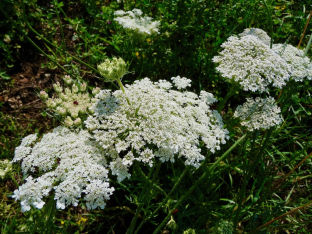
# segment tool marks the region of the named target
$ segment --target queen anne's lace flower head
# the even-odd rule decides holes
[[[159,158],[162,162],[169,161],[175,162],[175,157],[184,158],[187,165],[199,166],[199,162],[206,158],[201,153],[199,146],[199,141],[204,142],[207,148],[212,152],[220,149],[220,144],[225,142],[228,137],[228,131],[224,129],[222,119],[218,112],[210,110],[209,104],[215,101],[212,95],[202,91],[199,97],[194,93],[185,91],[181,92],[169,89],[172,85],[166,81],[153,82],[146,78],[136,82],[132,85],[127,85],[124,93],[119,90],[112,93],[110,90],[102,90],[96,96],[97,101],[90,108],[94,114],[85,121],[86,127],[93,132],[95,138],[105,150],[105,155],[113,160],[110,165],[113,174],[117,175],[117,179],[121,181],[125,178],[130,176],[128,170],[134,160],[140,161],[152,167],[155,158]]]
[[[94,209],[98,207],[104,208],[106,201],[115,189],[109,186],[107,175],[108,173],[106,160],[102,152],[102,148],[95,142],[90,140],[91,135],[87,131],[73,132],[66,128],[62,127],[57,127],[52,133],[48,133],[43,136],[40,142],[38,142],[32,147],[36,139],[36,135],[31,135],[23,139],[21,146],[16,148],[13,162],[17,162],[22,161],[21,167],[24,174],[35,171],[37,169],[42,172],[42,175],[36,178],[29,176],[24,184],[19,187],[19,189],[14,191],[13,199],[21,200],[22,211],[29,211],[32,205],[39,209],[43,207],[44,203],[43,198],[49,195],[53,189],[55,192],[55,198],[58,209],[63,209],[69,205],[77,206],[80,198],[85,194],[84,198],[88,209]]]
[[[132,9],[134,10],[125,12],[121,10],[116,11],[114,14],[117,17],[113,19],[118,22],[123,28],[130,30],[135,33],[139,34],[145,38],[146,36],[154,34],[159,33],[158,28],[161,22],[157,21],[152,21],[153,18],[146,16],[142,17],[142,11],[138,9]]]
[[[291,67],[291,78],[292,78],[296,81],[300,81],[302,82],[304,78],[306,78],[310,80],[312,80],[312,65],[310,60],[306,55],[304,58],[304,51],[297,48],[291,45],[287,44],[288,45],[278,44],[273,44],[273,50],[277,52]]]
[[[289,74],[291,70],[289,65],[275,52],[255,37],[248,35],[240,38],[232,36],[220,46],[224,49],[220,53],[220,55],[213,58],[213,61],[218,64],[217,69],[221,74],[225,78],[230,82],[237,83],[246,91],[257,91],[262,92],[267,91],[269,85],[271,84],[275,87],[281,88],[289,78]]]
[[[265,98],[263,99],[258,96],[255,100],[252,98],[247,98],[247,102],[242,105],[238,106],[234,113],[234,117],[242,119],[241,125],[247,127],[248,131],[253,131],[256,129],[268,129],[273,126],[278,125],[283,121],[280,114],[281,111],[279,107],[277,106],[273,97]]]
[[[240,33],[239,36],[241,36],[241,37],[249,35],[254,36],[265,44],[269,46],[270,46],[271,40],[271,39],[264,30],[257,28],[247,28],[242,32],[244,33]]]

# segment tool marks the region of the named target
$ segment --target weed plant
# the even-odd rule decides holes
[[[284,60],[283,68],[285,85],[274,85],[268,81],[262,89],[244,91],[234,76],[228,77],[219,66],[225,59],[217,61],[230,37],[241,34],[245,29],[256,28],[264,30],[271,39],[269,45],[261,46],[271,52],[274,44],[290,44],[303,50],[301,57],[309,58],[311,53],[309,39],[312,32],[309,14],[310,1],[266,0],[230,0],[226,1],[204,0],[185,0],[155,1],[151,0],[115,1],[71,1],[1,0],[0,5],[0,54],[0,76],[2,80],[1,89],[10,83],[10,77],[20,60],[20,56],[30,47],[48,60],[40,66],[64,77],[71,77],[71,82],[51,80],[57,88],[38,93],[47,107],[44,115],[54,117],[54,135],[68,134],[63,141],[56,144],[61,149],[63,143],[86,130],[93,137],[88,144],[83,143],[73,146],[65,158],[57,157],[49,161],[44,154],[30,162],[31,153],[22,155],[21,147],[33,147],[46,144],[48,149],[55,139],[47,139],[53,134],[31,122],[21,131],[20,120],[9,113],[0,112],[0,160],[7,159],[22,163],[14,163],[11,172],[2,178],[0,194],[2,202],[0,208],[1,233],[256,233],[310,233],[312,229],[311,218],[311,179],[312,125],[311,117],[312,99],[311,76],[306,75],[300,83],[291,78],[291,69]],[[102,182],[88,192],[81,192],[70,202],[62,202],[56,190],[68,179],[68,186],[75,183],[70,167],[55,177],[38,201],[28,200],[25,185],[34,178],[44,177],[50,169],[54,172],[66,159],[75,160],[73,150],[88,150],[76,165],[79,173],[85,170],[78,167],[82,161],[93,160],[89,167],[101,165],[101,169],[88,171],[95,177],[102,171]],[[233,117],[238,106],[244,107],[245,100],[257,100],[257,96],[263,100],[272,96],[279,117],[276,125],[249,130],[240,124],[241,120]],[[159,33],[146,34],[141,37],[114,20],[116,11],[131,11],[139,8],[145,16],[160,22]],[[65,105],[66,100],[83,92],[91,93],[87,103],[90,112],[72,114],[81,100]],[[175,135],[169,135],[180,126],[169,119],[188,115],[192,111],[196,112],[184,127],[185,132]],[[211,118],[207,123],[213,125],[219,123],[214,134],[201,131],[206,120],[202,115],[197,113],[197,107],[207,108],[205,114]],[[97,200],[100,195],[85,199],[93,191],[104,192],[103,181],[115,190],[102,203]],[[123,145],[132,130],[144,126],[138,136],[146,141],[144,146],[135,146],[135,140],[130,139],[127,147]],[[182,136],[186,138],[195,134],[196,138],[183,140],[200,151],[202,158],[182,144],[178,137]],[[25,136],[38,132],[38,143],[26,142]],[[120,130],[117,134],[103,140],[102,136],[114,130]],[[268,63],[260,75],[264,80],[269,69]],[[118,146],[121,150],[115,154],[107,145]],[[104,163],[94,157],[100,153],[108,161]],[[148,157],[151,150],[159,152],[159,157]],[[180,109],[174,104],[182,100],[181,95],[189,101],[181,101]],[[90,181],[84,182],[81,188],[87,190]],[[253,120],[253,111],[247,115],[247,121]],[[98,144],[100,150],[86,148]],[[163,111],[163,115],[153,117],[157,111]],[[158,124],[156,129],[148,129],[154,123]],[[167,139],[159,145],[156,139]],[[163,135],[157,133],[163,125]],[[171,92],[176,81],[178,88]],[[208,145],[219,140],[218,145]],[[222,130],[224,135],[216,139]],[[235,57],[233,63],[242,59]],[[150,130],[154,135],[146,136]],[[36,147],[44,152],[44,147]],[[206,134],[211,137],[205,141]],[[187,106],[189,111],[182,112]],[[155,121],[150,124],[146,119]],[[195,128],[196,134],[189,129]],[[196,124],[202,124],[198,130]]]

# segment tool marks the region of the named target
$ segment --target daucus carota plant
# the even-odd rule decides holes
[[[58,97],[48,98],[48,94],[44,91],[41,91],[39,95],[45,102],[48,108],[50,109],[62,119],[67,127],[73,126],[77,126],[81,125],[82,121],[88,113],[88,109],[91,105],[91,95],[87,91],[87,83],[74,83],[69,75],[65,75],[63,79],[65,84],[69,86],[64,89],[59,82],[55,83],[53,87]],[[95,87],[91,94],[95,95],[100,89]]]
[[[281,88],[285,85],[290,76],[289,74],[291,70],[290,66],[275,52],[267,45],[254,36],[250,35],[247,35],[240,38],[235,36],[228,37],[230,38],[220,46],[224,49],[220,53],[220,55],[214,57],[213,60],[218,65],[216,68],[218,72],[220,72],[222,77],[232,83],[237,83],[246,91],[256,91],[263,92],[268,90],[269,85],[273,85],[274,87]]]
[[[142,16],[143,12],[139,9],[133,9],[132,11],[128,11],[126,12],[122,10],[118,10],[113,14],[117,17],[113,19],[120,24],[123,28],[144,38],[149,35],[156,34],[160,33],[159,32],[160,21],[152,21],[153,18],[146,16]]]
[[[297,48],[291,45],[287,44],[288,45],[280,44],[273,44],[273,50],[277,52],[291,67],[291,73],[290,75],[293,80],[302,82],[306,77],[308,80],[312,80],[312,64],[310,60],[307,56],[304,56],[304,51]]]
[[[271,39],[265,31],[261,29],[257,28],[248,28],[246,29],[241,33],[238,35],[241,37],[249,35],[251,35],[256,37],[265,44],[269,46],[270,46]]]
[[[238,106],[234,113],[234,117],[242,119],[241,125],[246,127],[249,131],[253,131],[257,129],[261,129],[263,130],[268,129],[273,126],[278,125],[283,121],[280,114],[281,111],[279,107],[277,106],[273,97],[265,98],[263,99],[258,97],[254,99],[250,98],[247,98],[247,102],[242,105]]]
[[[123,180],[126,176],[130,176],[127,171],[129,166],[136,160],[152,166],[154,162],[154,158],[159,158],[162,162],[169,161],[175,162],[175,156],[185,159],[185,164],[197,167],[201,161],[205,158],[201,153],[199,147],[199,140],[203,141],[208,149],[212,152],[220,149],[220,144],[224,143],[228,136],[228,131],[223,128],[223,124],[221,116],[215,111],[210,110],[209,105],[216,101],[212,94],[202,91],[199,97],[193,92],[180,92],[171,89],[172,84],[166,81],[152,82],[147,78],[140,81],[135,81],[134,85],[127,85],[124,93],[119,90],[112,93],[110,90],[103,90],[95,96],[97,100],[90,108],[94,114],[89,116],[85,123],[87,128],[94,133],[94,137],[105,150],[105,155],[113,159],[112,166],[112,172],[118,176],[118,180]],[[175,84],[179,87],[186,87],[185,80],[180,78],[174,78]],[[120,155],[126,155],[122,159]],[[131,105],[126,101],[130,101]]]
[[[115,189],[110,187],[108,181],[108,173],[105,156],[103,154],[103,149],[94,141],[90,140],[91,136],[86,130],[76,131],[72,131],[67,128],[61,126],[54,129],[52,133],[45,134],[40,141],[36,142],[37,138],[36,134],[30,135],[24,138],[20,146],[16,148],[13,162],[21,162],[22,170],[24,174],[39,172],[37,177],[29,176],[26,179],[27,182],[20,186],[19,189],[14,191],[13,199],[21,200],[22,211],[27,211],[31,209],[31,205],[37,208],[41,209],[45,203],[42,199],[50,194],[53,189],[55,193],[56,207],[62,209],[69,205],[77,206],[79,200],[83,194],[88,209],[94,209],[97,207],[105,208],[105,202]]]

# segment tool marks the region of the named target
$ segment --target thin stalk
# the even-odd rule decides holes
[[[225,98],[221,101],[220,102],[218,105],[217,110],[220,114],[221,112],[221,111],[223,108],[226,102],[229,98],[233,96],[240,87],[238,84],[233,84],[230,89]]]
[[[94,72],[98,74],[100,74],[98,70],[86,63],[74,56],[64,50],[60,48],[56,45],[52,43],[44,37],[37,32],[37,31],[32,28],[27,19],[25,15],[25,7],[23,1],[22,2],[23,12],[23,16],[25,23],[26,21],[26,26],[42,40],[52,46],[69,56],[73,58],[75,60],[89,68]],[[13,20],[9,17],[5,13],[2,9],[0,9],[4,14],[8,20],[9,19],[19,30],[19,28]],[[29,37],[25,34],[27,33],[24,33],[26,37]]]
[[[137,219],[145,203],[146,197],[148,197],[148,191],[150,190],[151,186],[151,185],[149,182],[149,180],[152,174],[152,170],[151,170],[148,176],[148,180],[145,181],[145,184],[143,189],[141,199],[138,201],[140,202],[137,208],[134,218],[133,218],[129,228],[127,231],[127,234],[133,234]],[[153,184],[160,170],[161,164],[163,163],[159,162],[153,176],[152,180],[152,184]],[[138,171],[138,169],[139,165],[137,164],[136,166]]]
[[[64,35],[62,22],[61,22],[58,9],[57,8],[56,13],[57,17],[60,28],[62,39],[62,46],[61,46],[63,50],[67,49],[65,47],[65,40]],[[54,6],[58,6],[56,7],[59,8],[58,4],[56,0],[54,0]]]
[[[18,188],[19,188],[19,184],[18,183],[15,179],[13,174],[11,172],[10,178],[11,176],[12,181],[14,182],[17,187]]]
[[[135,233],[136,234],[137,234],[142,227],[146,222],[149,219],[158,212],[159,209],[164,206],[173,193],[178,187],[181,184],[182,180],[187,173],[189,166],[187,166],[184,170],[172,189],[169,193],[164,199],[154,212],[143,220],[141,222]]]
[[[299,50],[302,41],[303,39],[308,25],[312,15],[312,9],[309,16],[309,17],[307,21],[302,35],[299,43],[297,47]]]
[[[312,39],[312,35],[311,33],[310,38],[306,47],[303,57],[305,57],[306,56],[311,45]]]
[[[267,13],[269,21],[270,27],[270,35],[271,39],[270,43],[270,47],[272,50],[273,40],[273,24],[272,19],[271,12],[268,5],[267,4],[266,0],[262,0],[266,8]]]
[[[146,177],[140,168],[139,166],[137,169],[137,171],[140,175],[141,176],[149,183],[149,185],[154,187],[158,190],[165,195],[167,195],[165,191],[161,188],[155,184],[153,184],[153,182]]]
[[[120,88],[125,95],[125,90],[123,85],[120,79],[118,79],[116,80]],[[128,105],[132,105],[131,104],[129,100],[127,96],[126,98]]]
[[[244,180],[243,186],[240,192],[239,197],[238,207],[236,211],[235,219],[234,220],[234,228],[236,229],[238,222],[239,217],[242,206],[243,200],[245,196],[246,186],[247,188],[247,183],[249,180],[252,174],[256,168],[258,164],[259,159],[260,160],[263,153],[269,140],[274,128],[271,128],[268,132],[264,141],[256,157],[253,165],[250,169]]]
[[[196,182],[180,199],[179,198],[176,204],[157,228],[156,229],[153,233],[154,234],[158,234],[163,226],[167,223],[171,215],[173,210],[177,209],[180,205],[190,194],[201,182],[203,182],[207,175],[211,173],[215,167],[219,164],[220,161],[224,160],[229,153],[245,138],[247,134],[245,134],[235,142],[219,159],[210,167],[208,169]]]
[[[287,212],[280,216],[270,221],[259,227],[254,230],[251,234],[255,233],[268,226],[274,222],[280,219],[297,211],[298,210],[299,210],[311,205],[312,203],[312,201],[310,201],[306,203],[301,206],[294,209],[288,212]]]

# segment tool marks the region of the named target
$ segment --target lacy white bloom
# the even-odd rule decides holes
[[[155,158],[159,158],[162,162],[169,161],[174,162],[175,156],[185,159],[185,165],[199,166],[199,162],[204,160],[205,156],[201,154],[199,146],[199,141],[204,142],[207,148],[212,152],[220,149],[220,144],[225,142],[228,137],[228,131],[223,128],[223,124],[221,116],[215,111],[210,110],[209,105],[211,102],[215,101],[212,95],[202,91],[199,97],[195,94],[191,92],[181,92],[170,89],[171,85],[170,82],[160,81],[154,83],[147,78],[140,81],[136,81],[133,85],[127,85],[125,89],[125,93],[119,90],[112,93],[110,90],[102,90],[96,95],[97,101],[90,109],[94,114],[85,121],[87,128],[93,132],[95,138],[104,149],[106,156],[112,159],[110,166],[113,174],[117,175],[117,179],[120,181],[129,176],[128,169],[132,164],[134,160],[140,161],[152,167]]]
[[[171,79],[176,87],[178,88],[176,89],[185,89],[186,87],[190,87],[191,85],[191,80],[184,77],[183,78],[179,78],[181,77],[179,76],[175,77],[172,77]]]
[[[269,46],[270,46],[271,40],[271,39],[264,30],[257,28],[248,28],[244,30],[243,33],[241,33],[238,35],[242,37],[244,36],[251,35],[256,37],[265,44]]]
[[[220,53],[220,55],[213,58],[213,61],[218,64],[217,70],[221,73],[222,77],[226,78],[229,82],[238,83],[246,91],[250,90],[254,92],[257,91],[263,92],[267,90],[269,85],[271,84],[275,87],[282,88],[286,83],[290,76],[289,74],[291,70],[290,66],[275,52],[255,37],[248,35],[241,38],[232,36],[220,46],[224,49]]]
[[[43,197],[48,196],[51,190],[55,190],[55,200],[57,200],[57,208],[63,209],[69,205],[77,206],[79,198],[85,193],[86,206],[90,209],[98,207],[104,208],[105,202],[113,192],[115,188],[109,187],[107,175],[108,171],[105,159],[103,155],[102,148],[95,142],[90,140],[91,135],[87,131],[73,132],[63,127],[57,127],[52,133],[48,133],[43,136],[40,142],[37,142],[32,148],[30,146],[35,138],[33,134],[25,138],[20,146],[15,151],[15,156],[12,162],[22,161],[21,167],[24,174],[31,172],[35,173],[38,170],[43,173],[36,178],[28,176],[26,183],[19,187],[19,189],[14,191],[13,197],[17,200],[21,200],[22,211],[26,211],[30,209],[32,205],[40,209],[44,204]]]
[[[273,50],[277,52],[291,67],[291,78],[292,78],[296,81],[300,81],[302,82],[304,78],[308,78],[306,79],[312,80],[312,65],[310,60],[307,56],[303,57],[304,53],[304,51],[296,48],[297,47],[291,46],[293,45],[274,44],[273,46]]]
[[[247,102],[242,105],[238,106],[233,116],[242,120],[241,125],[246,126],[249,131],[253,131],[256,129],[268,129],[273,126],[278,125],[283,121],[280,114],[281,110],[280,109],[275,102],[273,97],[262,99],[258,97],[254,100],[253,98],[247,98]]]
[[[159,33],[158,28],[160,25],[160,21],[152,21],[153,18],[145,16],[141,18],[142,12],[142,11],[138,9],[132,9],[134,10],[125,12],[121,10],[115,11],[114,15],[119,17],[114,18],[115,22],[116,21],[126,29],[128,29],[138,34],[140,34],[145,37],[145,36],[157,33]]]

